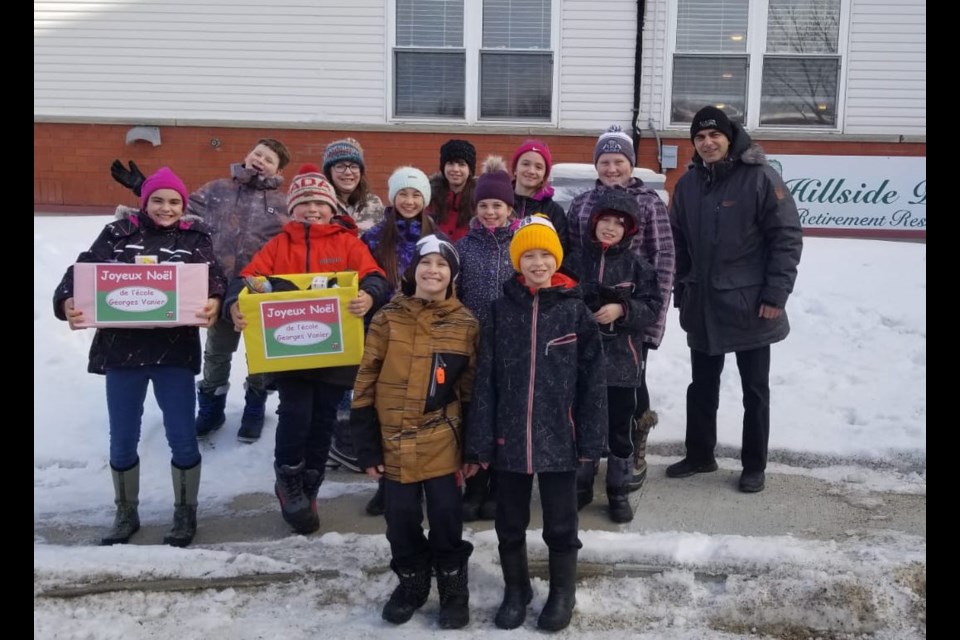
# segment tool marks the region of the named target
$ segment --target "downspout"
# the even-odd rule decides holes
[[[634,84],[632,118],[633,139],[635,151],[639,152],[639,146],[641,130],[638,122],[639,117],[641,94],[641,74],[643,35],[645,4],[645,0],[637,0],[637,21],[635,55],[634,68]]]

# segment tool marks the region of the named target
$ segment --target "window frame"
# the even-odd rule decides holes
[[[559,108],[559,58],[560,0],[550,0],[550,49],[491,49],[482,47],[483,15],[483,0],[463,0],[464,34],[463,50],[465,54],[464,118],[437,115],[431,116],[399,116],[395,114],[396,89],[395,84],[395,52],[404,50],[417,51],[442,51],[428,47],[396,47],[397,0],[387,0],[387,24],[385,62],[386,69],[385,80],[387,84],[385,112],[386,122],[393,124],[447,124],[452,123],[472,125],[535,127],[557,127]],[[505,118],[480,119],[480,59],[482,53],[507,53],[511,51],[524,55],[549,53],[552,59],[551,96],[551,112],[548,120]]]
[[[690,125],[672,121],[674,59],[678,56],[688,56],[699,55],[712,58],[747,56],[747,82],[745,100],[746,120],[740,124],[747,130],[817,133],[839,133],[843,130],[846,85],[846,68],[849,56],[848,45],[849,22],[851,0],[840,0],[839,30],[836,53],[800,55],[776,52],[767,52],[767,29],[769,0],[748,0],[747,45],[745,53],[701,53],[677,51],[677,23],[679,11],[679,3],[674,0],[668,2],[667,29],[667,45],[665,53],[664,98],[661,113],[664,129],[679,129]],[[792,59],[799,58],[838,59],[838,73],[836,103],[836,119],[834,125],[790,124],[760,124],[760,110],[762,90],[762,77],[764,62],[768,58]]]

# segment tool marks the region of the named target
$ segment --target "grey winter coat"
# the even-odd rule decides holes
[[[248,263],[254,254],[289,221],[286,206],[286,193],[279,190],[283,180],[282,176],[264,177],[238,162],[230,166],[232,177],[214,180],[205,184],[189,196],[187,213],[199,216],[212,231],[214,252],[227,279],[231,281]]]
[[[581,194],[572,201],[567,213],[569,239],[571,250],[585,249],[592,241],[588,224],[594,207],[605,190],[624,189],[635,198],[640,208],[638,233],[632,239],[630,247],[634,253],[648,262],[656,269],[662,304],[657,321],[644,330],[643,341],[655,349],[659,346],[663,338],[667,313],[674,280],[675,259],[669,214],[663,201],[656,192],[635,177],[626,187],[606,187],[598,179],[593,190]]]
[[[763,151],[738,124],[733,123],[734,137],[727,160],[707,165],[695,153],[692,165],[677,183],[672,199],[671,218],[677,261],[675,303],[680,309],[680,325],[687,333],[689,348],[712,355],[755,349],[783,340],[790,330],[786,311],[773,321],[758,317],[760,303],[784,308],[795,282],[802,249],[802,229],[794,199],[775,170],[768,165]]]
[[[607,397],[603,374],[604,360],[598,327],[582,300],[575,281],[559,273],[554,275],[554,286],[533,293],[515,277],[503,285],[503,295],[492,303],[490,315],[482,324],[473,400],[468,415],[465,457],[466,462],[491,462],[494,469],[526,474],[571,471],[578,469],[578,459],[599,460],[607,424]]]

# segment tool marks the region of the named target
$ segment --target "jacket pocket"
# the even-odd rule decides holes
[[[557,347],[570,344],[573,344],[577,342],[577,337],[576,333],[570,333],[563,336],[548,341],[545,346],[545,355],[549,355],[551,348]]]
[[[438,353],[433,354],[432,362],[429,375],[430,379],[424,407],[425,414],[442,409],[451,402],[457,399],[455,391],[457,381],[469,362],[469,357],[463,354],[449,353]]]

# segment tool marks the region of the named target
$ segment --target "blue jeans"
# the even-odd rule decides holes
[[[115,368],[106,370],[106,393],[110,432],[110,464],[116,469],[127,469],[135,465],[138,459],[138,444],[140,439],[142,418],[148,383],[153,382],[154,396],[162,413],[166,436],[171,452],[172,461],[177,467],[185,469],[193,467],[201,458],[196,438],[195,417],[196,394],[193,371],[187,368],[171,366],[143,366],[131,368]]]

